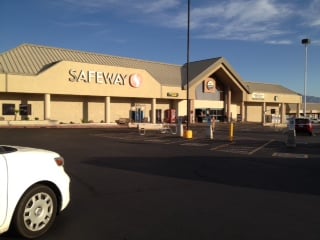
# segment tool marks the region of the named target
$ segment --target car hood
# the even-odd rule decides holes
[[[8,149],[12,148],[12,151],[8,151],[8,153],[22,153],[26,154],[31,153],[36,155],[40,155],[45,154],[46,156],[50,156],[50,154],[53,157],[61,156],[57,153],[49,150],[44,149],[40,149],[36,148],[23,146],[7,145],[0,145],[2,147],[4,147]]]

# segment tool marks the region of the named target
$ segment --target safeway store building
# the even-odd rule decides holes
[[[25,44],[1,54],[0,59],[0,115],[2,120],[11,121],[23,119],[38,120],[56,120],[61,123],[99,122],[110,123],[116,122],[120,119],[127,119],[133,122],[175,122],[179,118],[184,118],[189,110],[190,122],[205,122],[210,117],[214,117],[220,121],[241,121],[267,123],[286,123],[289,111],[288,106],[297,106],[294,115],[298,114],[302,99],[300,95],[280,85],[246,82],[241,78],[227,61],[222,57],[197,61],[189,63],[189,81],[187,85],[187,64],[182,66],[78,51],[35,45]],[[187,86],[189,86],[189,95],[187,98]],[[191,104],[186,104],[188,98]]]

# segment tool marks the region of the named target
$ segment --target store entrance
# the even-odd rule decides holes
[[[195,119],[196,117],[195,121],[199,123],[204,123],[208,122],[209,118],[211,120],[213,117],[218,121],[222,122],[226,120],[225,117],[224,113],[224,109],[208,108],[198,108],[200,109],[195,109],[195,114],[196,112]]]
[[[139,123],[145,122],[148,120],[145,117],[145,105],[135,104],[135,106],[133,107],[131,107],[131,120],[132,122]]]

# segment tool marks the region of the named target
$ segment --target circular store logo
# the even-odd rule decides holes
[[[129,83],[131,87],[135,88],[139,88],[141,86],[142,82],[142,77],[138,74],[133,74],[131,75],[130,75],[129,79]]]
[[[216,89],[216,81],[212,78],[207,78],[204,82],[204,92],[209,93],[215,93]]]
[[[213,80],[208,80],[206,86],[207,84],[207,89],[209,90],[213,90],[215,88],[215,84]]]

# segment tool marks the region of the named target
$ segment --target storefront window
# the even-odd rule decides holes
[[[214,117],[216,121],[226,121],[224,114],[224,109],[216,109],[208,108],[206,109],[196,109],[196,121],[200,123],[202,122],[206,122],[210,120]]]
[[[19,112],[21,116],[24,116],[31,115],[31,104],[20,104],[19,108]]]
[[[15,104],[3,104],[2,107],[2,115],[15,115]]]

